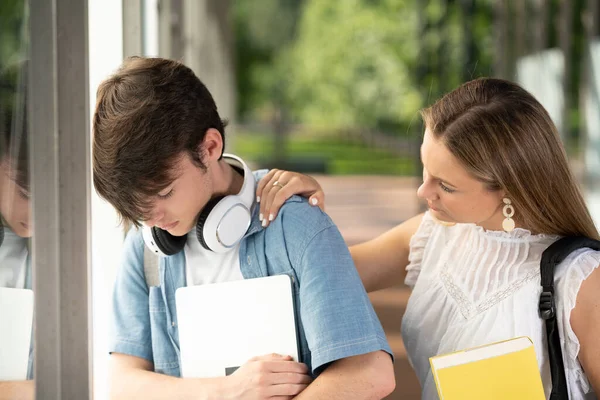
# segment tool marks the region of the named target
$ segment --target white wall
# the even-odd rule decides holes
[[[587,199],[591,214],[595,221],[597,228],[600,229],[600,101],[599,97],[600,91],[600,41],[596,41],[590,45],[590,59],[591,81],[584,89],[585,106],[586,134],[587,134],[585,152],[586,171],[588,172],[590,186],[587,190]]]
[[[158,0],[143,0],[143,43],[144,55],[154,57],[158,56]]]
[[[564,134],[562,115],[564,103],[562,83],[564,72],[564,57],[561,49],[549,49],[537,53],[522,57],[517,62],[517,77],[518,83],[535,96],[548,112],[562,137]]]
[[[92,229],[92,296],[93,334],[93,374],[94,398],[101,400],[108,399],[108,342],[109,316],[112,286],[122,250],[123,236],[115,211],[109,204],[100,199],[92,187],[91,225]],[[122,39],[122,0],[89,0],[89,51],[90,115],[93,115],[96,98],[96,91],[100,82],[114,71],[122,61],[123,44]]]

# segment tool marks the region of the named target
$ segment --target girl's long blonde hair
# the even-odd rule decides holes
[[[505,190],[516,211],[515,218],[526,228],[536,233],[557,234],[562,236],[579,235],[599,239],[598,233],[568,164],[566,154],[555,126],[543,106],[528,92],[516,84],[505,80],[489,78],[482,78],[465,83],[421,112],[426,126],[435,137],[443,142],[449,150],[475,178],[485,183],[489,190]]]

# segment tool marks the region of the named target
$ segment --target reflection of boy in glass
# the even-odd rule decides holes
[[[26,115],[26,90],[24,82],[25,63],[19,68],[9,68],[0,75],[0,214],[2,218],[3,231],[3,240],[0,244],[0,286],[24,287],[24,282],[17,282],[11,286],[2,280],[2,269],[6,268],[7,260],[2,257],[6,251],[2,251],[5,244],[26,244],[25,238],[31,237],[29,186],[28,159]]]
[[[28,240],[31,235],[29,187],[26,97],[27,88],[26,81],[27,62],[0,72],[0,216],[1,220],[0,231],[0,287],[21,288],[31,289],[31,279]],[[9,399],[33,399],[34,395],[33,381],[0,382],[0,400]],[[32,355],[30,353],[29,377],[31,377]]]

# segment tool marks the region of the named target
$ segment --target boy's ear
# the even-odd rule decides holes
[[[201,159],[206,159],[205,164],[211,161],[216,161],[220,158],[223,151],[223,141],[221,135],[218,130],[213,128],[209,128],[206,132],[205,136],[198,150],[201,156]]]

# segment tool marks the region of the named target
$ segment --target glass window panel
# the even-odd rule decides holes
[[[23,0],[3,0],[0,4],[0,321],[0,399],[22,398],[31,400],[34,396],[33,367],[33,302],[30,240],[32,233],[28,150],[29,124],[27,114],[29,39],[27,3]]]

